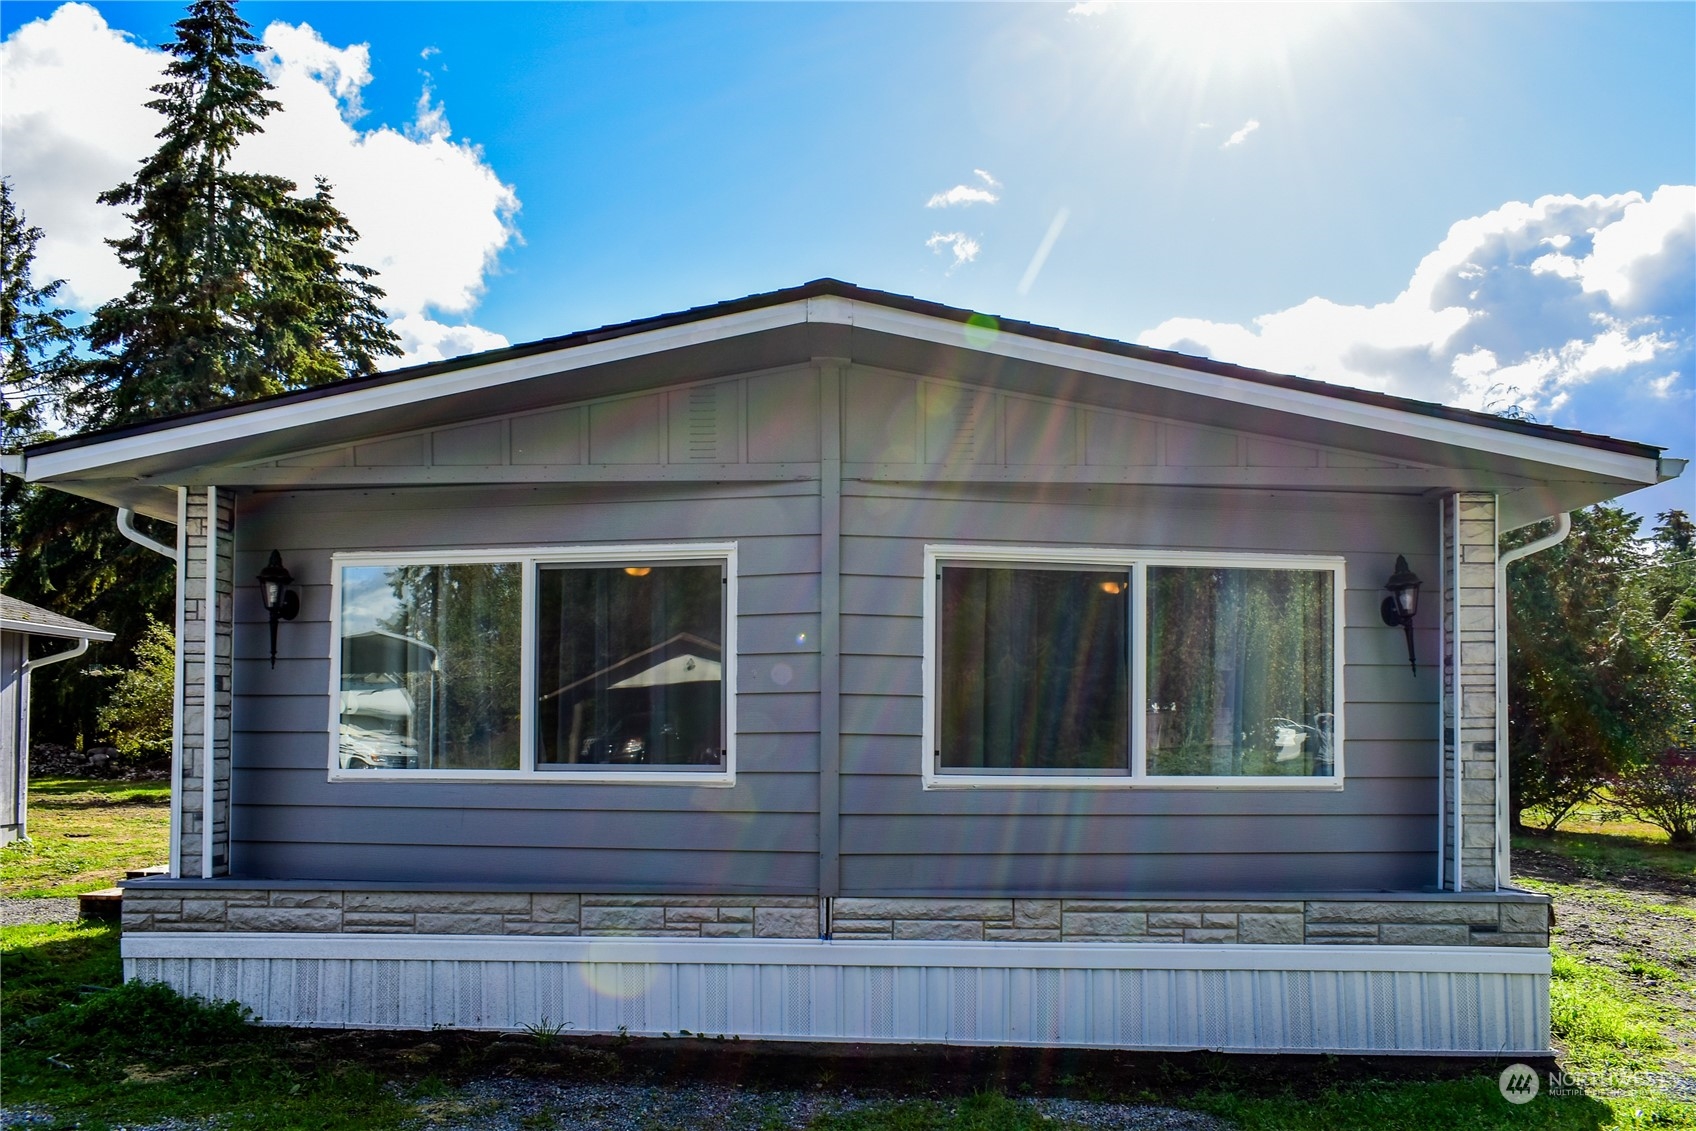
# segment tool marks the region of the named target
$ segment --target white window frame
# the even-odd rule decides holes
[[[1019,545],[927,544],[924,549],[923,743],[920,760],[924,789],[1149,789],[1228,790],[1247,789],[1341,791],[1344,783],[1344,660],[1345,558],[1334,555],[1301,555]],[[939,570],[946,565],[1000,563],[1015,567],[1104,567],[1127,570],[1131,579],[1130,696],[1131,770],[1124,774],[942,773],[939,766]],[[1326,777],[1154,775],[1146,774],[1146,713],[1147,693],[1147,569],[1151,566],[1181,566],[1207,568],[1329,571],[1333,576],[1333,773]]]
[[[427,781],[540,782],[559,784],[623,784],[729,787],[735,784],[737,724],[736,704],[737,618],[737,542],[666,543],[434,550],[336,552],[331,555],[332,576],[328,748],[330,782]],[[719,771],[655,770],[541,770],[536,768],[536,592],[540,567],[559,564],[607,566],[717,560],[724,568],[723,606],[724,630],[722,681],[724,704],[725,760]],[[350,567],[509,564],[521,566],[520,760],[518,769],[345,770],[339,765],[340,736],[343,569]]]

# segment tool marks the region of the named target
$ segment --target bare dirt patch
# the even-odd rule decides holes
[[[1527,888],[1548,893],[1554,898],[1553,944],[1586,962],[1604,967],[1627,981],[1632,990],[1669,1020],[1665,1035],[1676,1047],[1667,1057],[1668,1067],[1696,1068],[1696,878],[1652,867],[1626,865],[1601,868],[1556,852],[1520,847],[1514,853],[1515,874]]]

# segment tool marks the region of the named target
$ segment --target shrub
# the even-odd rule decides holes
[[[1672,845],[1687,849],[1696,848],[1696,749],[1671,748],[1621,773],[1611,784],[1611,793],[1619,807],[1646,822],[1667,831]]]
[[[190,1063],[247,1038],[253,1031],[247,1026],[251,1015],[243,1006],[232,1002],[211,1003],[182,996],[164,984],[132,981],[25,1021],[13,1039],[18,1046],[41,1049],[59,1054],[121,1062],[126,1059],[144,1058],[164,1063]]]
[[[100,674],[116,674],[118,679],[105,704],[100,707],[97,717],[100,730],[109,736],[122,757],[142,761],[168,755],[171,749],[176,640],[171,629],[149,616],[147,625],[135,650],[133,668],[103,669]]]

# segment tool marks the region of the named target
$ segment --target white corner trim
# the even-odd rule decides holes
[[[214,875],[212,859],[215,785],[215,767],[214,746],[217,731],[216,704],[216,647],[218,612],[218,536],[217,487],[207,487],[206,492],[206,546],[205,563],[206,573],[203,612],[204,658],[202,697],[203,725],[203,744],[201,754],[202,823],[201,876],[209,879]]]
[[[1464,891],[1464,822],[1462,797],[1463,773],[1462,735],[1463,729],[1464,681],[1461,662],[1461,618],[1460,567],[1463,554],[1461,544],[1460,493],[1453,493],[1448,496],[1451,518],[1452,555],[1448,581],[1454,643],[1451,704],[1452,732],[1450,739],[1453,751],[1452,778],[1453,833],[1452,838],[1453,872],[1453,891]]]
[[[123,958],[381,959],[423,961],[631,962],[784,966],[919,966],[988,969],[1091,969],[1465,973],[1549,975],[1552,959],[1544,948],[1447,946],[1056,943],[946,942],[933,941],[684,939],[628,937],[566,937],[308,933],[192,932],[127,932],[120,941]]]

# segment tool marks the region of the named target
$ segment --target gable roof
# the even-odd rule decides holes
[[[1589,495],[1604,498],[1665,479],[1655,446],[1271,372],[980,313],[822,278],[801,286],[264,398],[246,403],[48,441],[25,450],[26,477],[158,514],[174,510],[138,483],[168,483],[172,467],[208,466],[413,427],[540,404],[539,379],[571,375],[573,398],[654,386],[690,366],[701,376],[820,356],[853,356],[904,351],[918,372],[941,357],[973,356],[1138,384],[1168,407],[1187,398],[1262,414],[1264,421],[1317,420],[1361,446],[1425,441],[1433,462],[1518,461],[1558,480],[1568,471],[1613,487]]]
[[[409,367],[270,396],[210,410],[172,415],[142,423],[98,430],[44,442],[27,450],[44,454],[117,438],[165,430],[200,421],[243,415],[285,405],[344,395],[356,389],[387,387],[470,369],[811,299],[831,297],[872,304],[957,323],[1218,376],[1403,411],[1630,454],[1653,456],[1664,448],[1591,433],[1246,367],[1211,359],[977,312],[825,278],[793,287]]]
[[[68,617],[30,604],[0,593],[0,630],[25,634],[68,639],[84,639],[99,642],[111,641],[114,634]]]

